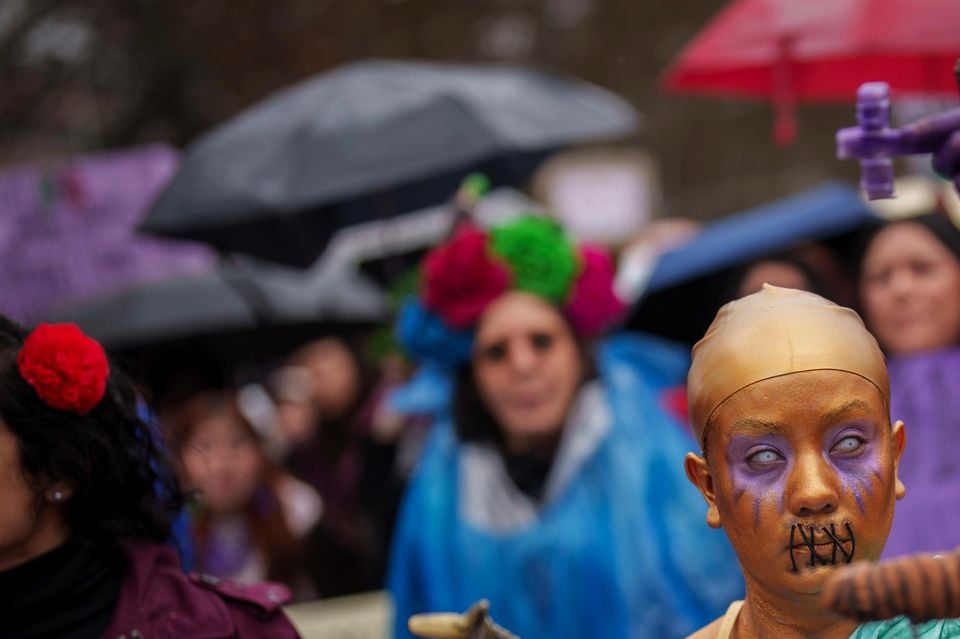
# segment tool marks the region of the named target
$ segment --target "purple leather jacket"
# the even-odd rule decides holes
[[[283,585],[271,583],[243,585],[193,573],[186,575],[182,573],[177,555],[173,549],[164,545],[148,543],[137,543],[124,546],[130,568],[123,582],[114,617],[102,637],[108,639],[301,639],[280,607],[290,599],[290,591]]]

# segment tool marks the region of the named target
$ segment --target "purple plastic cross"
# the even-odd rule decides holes
[[[859,159],[861,166],[861,185],[870,200],[892,197],[894,189],[893,168],[893,158],[897,156],[937,152],[960,127],[960,108],[950,110],[922,119],[898,129],[889,128],[890,94],[889,84],[882,82],[869,82],[861,85],[858,91],[857,108],[857,118],[858,126],[840,129],[836,135],[838,159]]]

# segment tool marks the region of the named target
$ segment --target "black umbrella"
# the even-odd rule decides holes
[[[462,212],[449,201],[397,217],[361,223],[341,230],[332,238],[323,258],[331,266],[357,268],[388,291],[401,279],[406,278],[419,263],[427,251],[447,239],[461,219]],[[543,212],[544,206],[511,187],[501,187],[488,193],[471,205],[467,218],[481,227],[489,227],[521,214]]]
[[[350,337],[386,320],[387,304],[383,292],[367,279],[343,269],[316,269],[312,272],[238,258],[212,272],[197,276],[181,277],[137,286],[106,297],[80,303],[53,315],[50,320],[73,322],[105,345],[128,372],[151,388],[156,398],[168,398],[186,390],[255,380],[300,344],[334,332]]]
[[[247,260],[236,260],[206,274],[180,277],[136,286],[102,298],[87,301],[56,313],[53,320],[74,322],[110,349],[125,351],[199,337],[240,336],[238,346],[241,350],[257,341],[253,337],[258,333],[295,333],[294,328],[322,324],[374,323],[386,320],[386,301],[381,289],[365,279],[343,270],[312,272]],[[235,353],[241,359],[244,353]]]
[[[351,64],[283,90],[205,135],[189,148],[180,169],[141,227],[146,232],[202,240],[226,252],[246,252],[301,266],[312,263],[335,230],[355,223],[403,214],[446,200],[470,171],[485,171],[495,186],[523,181],[546,154],[571,143],[611,138],[632,132],[638,115],[623,99],[590,84],[516,67],[483,67],[388,61],[367,61]]]

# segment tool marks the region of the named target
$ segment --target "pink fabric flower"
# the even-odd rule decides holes
[[[598,334],[621,316],[626,307],[613,291],[613,283],[615,268],[610,255],[604,249],[585,246],[580,249],[582,270],[574,283],[573,290],[565,308],[565,312],[576,332],[582,335],[591,336]]]
[[[467,226],[461,228],[450,242],[431,251],[425,259],[423,268],[424,284],[423,299],[426,307],[440,315],[449,326],[456,329],[468,328],[474,324],[488,304],[507,290],[511,277],[505,266],[493,260],[487,250],[489,236],[474,227]]]

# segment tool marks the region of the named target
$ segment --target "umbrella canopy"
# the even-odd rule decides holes
[[[778,254],[804,241],[819,241],[825,243],[841,258],[853,257],[857,233],[880,221],[854,188],[841,183],[829,183],[810,190],[709,224],[689,242],[661,257],[642,296],[634,306],[627,324],[628,328],[649,332],[690,344],[701,338],[721,305],[728,301],[730,279],[742,267],[758,260]]]
[[[954,0],[816,0],[734,0],[683,50],[666,71],[661,83],[667,90],[730,97],[769,99],[779,104],[781,136],[789,136],[790,107],[794,102],[852,101],[861,82],[884,80],[898,93],[957,95],[953,69],[960,51],[960,4]]]
[[[452,203],[446,202],[394,218],[367,222],[341,229],[331,240],[323,259],[330,267],[356,267],[386,289],[390,289],[398,280],[407,276],[419,263],[428,250],[447,239],[460,219],[461,213]],[[486,194],[472,205],[468,217],[474,223],[486,228],[521,214],[544,212],[544,206],[511,187],[500,187]]]
[[[55,314],[54,320],[74,322],[109,348],[124,351],[186,339],[227,335],[245,335],[247,344],[254,333],[276,329],[280,333],[291,327],[325,323],[372,323],[385,319],[386,301],[381,291],[363,278],[341,271],[313,274],[273,265],[240,260],[204,274],[180,277],[135,287],[103,298],[88,301]],[[238,360],[254,353],[234,353]]]
[[[13,167],[0,170],[0,269],[5,277],[0,292],[0,311],[21,321],[32,322],[63,303],[108,293],[142,282],[208,270],[214,266],[217,255],[206,246],[137,235],[134,230],[146,214],[149,205],[174,174],[179,161],[179,152],[165,145],[154,145],[76,157],[50,165]]]
[[[298,265],[312,263],[334,230],[356,223],[405,213],[446,200],[469,171],[484,170],[495,185],[523,180],[547,153],[572,143],[610,138],[631,132],[637,124],[637,113],[622,99],[593,85],[517,67],[479,67],[387,61],[367,61],[351,64],[279,92],[208,133],[189,148],[177,175],[157,202],[141,229],[148,232],[203,240],[225,251],[247,252]]]

